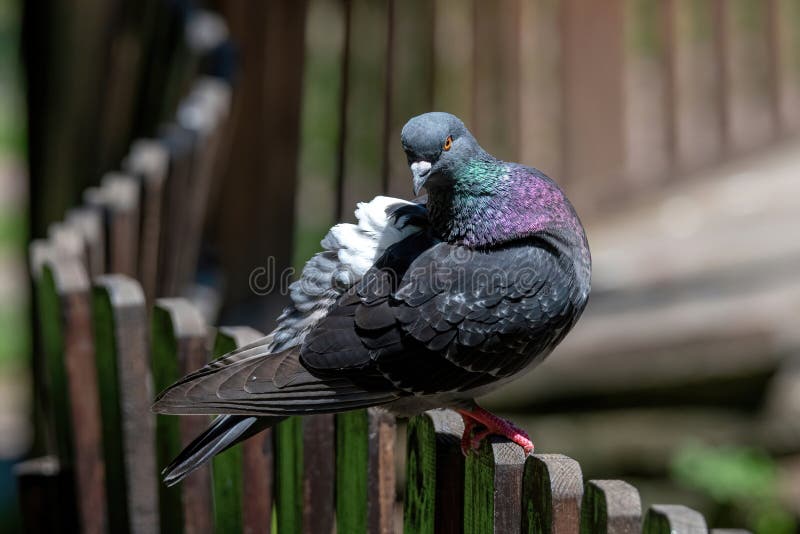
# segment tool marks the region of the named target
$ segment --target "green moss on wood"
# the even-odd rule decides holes
[[[127,490],[122,439],[122,425],[119,399],[120,391],[118,378],[117,351],[114,332],[115,324],[113,309],[109,293],[102,287],[98,286],[93,289],[93,324],[102,428],[104,458],[106,469],[106,490],[109,519],[109,531],[117,533],[128,532]]]
[[[159,307],[153,309],[152,324],[152,370],[155,392],[161,392],[180,378],[177,349],[178,349],[171,317],[168,311]],[[166,465],[181,452],[181,437],[178,417],[166,415],[156,415],[156,445],[157,465],[160,472]],[[164,484],[159,484],[159,497],[160,525],[163,532],[182,533],[184,525],[183,508],[181,498],[181,484],[169,488]]]
[[[302,533],[303,529],[303,506],[304,502],[303,487],[303,420],[299,417],[291,417],[275,426],[275,432],[276,496],[275,494],[277,528],[280,534]]]
[[[212,489],[214,513],[213,518],[215,532],[241,532],[243,528],[242,501],[243,496],[242,469],[242,448],[240,443],[214,457],[212,461]],[[216,358],[234,350],[237,348],[235,340],[231,337],[220,332],[215,339],[212,356]]]
[[[484,439],[478,453],[469,454],[465,462],[464,516],[464,534],[480,534],[493,532],[494,526],[494,464],[491,439]]]
[[[404,509],[404,533],[409,534],[431,534],[435,533],[436,489],[436,434],[431,419],[423,415],[412,418],[409,422],[408,428],[407,473]]]
[[[366,410],[358,410],[337,415],[336,420],[336,435],[337,455],[336,459],[337,531],[355,534],[365,533],[367,529],[367,517],[368,463],[369,459],[368,442],[369,423]]]

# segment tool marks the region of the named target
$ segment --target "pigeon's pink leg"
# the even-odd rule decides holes
[[[471,410],[458,410],[464,421],[465,428],[461,443],[462,452],[466,454],[470,447],[474,450],[478,448],[481,441],[489,435],[499,435],[507,438],[522,447],[527,455],[534,451],[534,445],[527,434],[512,423],[493,414],[476,405]],[[481,426],[483,430],[473,436],[472,433],[477,426]]]

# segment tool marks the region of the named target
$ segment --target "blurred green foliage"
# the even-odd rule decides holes
[[[789,534],[795,532],[795,522],[791,513],[784,508],[778,496],[778,471],[774,460],[763,451],[747,447],[728,445],[714,447],[696,443],[689,443],[680,449],[674,457],[671,466],[672,476],[680,485],[705,494],[722,507],[738,511],[751,529],[758,534]]]

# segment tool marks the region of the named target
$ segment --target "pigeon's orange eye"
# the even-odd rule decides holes
[[[443,150],[445,151],[449,151],[451,149],[452,145],[452,136],[448,136],[443,146]]]

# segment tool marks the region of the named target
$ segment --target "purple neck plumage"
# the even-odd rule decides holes
[[[585,239],[584,232],[574,210],[558,186],[544,175],[536,170],[512,164],[495,161],[468,166],[459,173],[450,187],[429,191],[428,207],[434,230],[446,241],[476,248],[488,247],[549,232],[562,234],[576,245],[584,245]]]

